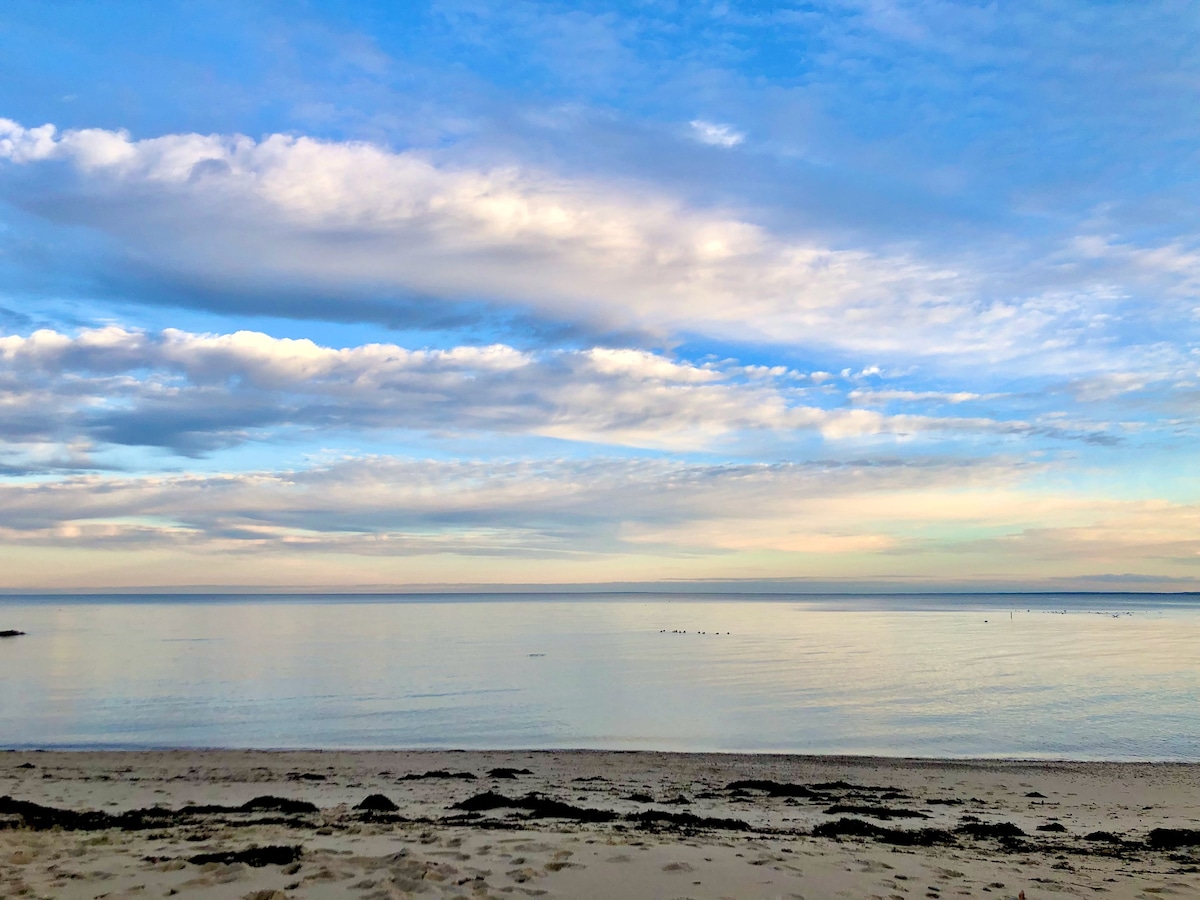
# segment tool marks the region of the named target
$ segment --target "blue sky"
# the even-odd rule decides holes
[[[314,586],[771,580],[813,586],[1192,589],[1200,585],[1200,494],[1194,450],[1200,394],[1200,233],[1197,167],[1200,14],[1191,3],[843,3],[8,3],[0,13],[0,550],[6,588],[221,584]]]

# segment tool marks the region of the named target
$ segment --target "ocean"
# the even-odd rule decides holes
[[[580,748],[1129,760],[1200,760],[1200,596],[1112,594],[1012,595],[734,595],[549,593],[496,595],[54,596],[0,598],[0,627],[27,631],[23,637],[0,640],[0,748]]]

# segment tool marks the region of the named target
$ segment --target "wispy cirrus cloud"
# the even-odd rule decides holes
[[[871,405],[884,404],[891,402],[921,402],[925,401],[958,404],[984,399],[985,395],[966,391],[949,392],[937,391],[916,391],[900,389],[853,389],[848,396],[853,402]]]
[[[791,533],[826,534],[825,543],[864,527],[849,523],[844,512],[826,524],[813,525],[813,513],[832,514],[838,504],[859,505],[872,496],[893,498],[879,521],[914,521],[941,516],[936,504],[912,506],[912,498],[924,492],[964,494],[950,518],[963,523],[980,514],[979,502],[968,498],[974,490],[990,496],[1036,470],[1005,461],[972,463],[930,460],[917,464],[695,464],[652,459],[436,460],[368,456],[298,470],[149,476],[72,476],[51,482],[0,484],[5,538],[23,542],[77,541],[84,545],[150,541],[203,543],[215,550],[249,550],[261,545],[305,545],[337,552],[352,544],[363,554],[398,552],[410,538],[419,552],[438,552],[435,540],[448,549],[456,540],[462,553],[490,553],[496,535],[532,550],[590,553],[673,545],[677,551],[729,549],[723,536],[703,537],[703,528],[719,521],[736,528],[766,518]],[[760,531],[744,545],[777,546],[781,538]]]
[[[731,125],[697,119],[692,120],[689,124],[693,137],[702,143],[727,148],[732,148],[744,142],[746,135],[738,131]]]
[[[262,579],[264,559],[318,583],[373,584],[422,580],[458,558],[457,581],[504,578],[536,561],[540,580],[598,581],[611,579],[615,569],[649,578],[842,573],[850,563],[860,578],[968,579],[981,570],[1024,581],[1113,570],[1114,565],[1133,575],[1195,580],[1197,505],[1180,502],[1106,499],[1079,493],[1048,494],[1035,487],[1041,468],[1003,459],[969,462],[930,459],[902,462],[712,465],[648,459],[450,460],[367,457],[279,471],[149,476],[77,476],[39,483],[0,483],[0,502],[7,513],[0,529],[0,553],[10,567],[9,584],[35,577],[44,550],[57,554],[56,584],[93,578],[96,555],[116,550],[165,584],[224,583],[247,576]]]

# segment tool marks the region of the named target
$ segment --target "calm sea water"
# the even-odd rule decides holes
[[[1200,598],[1151,595],[797,597],[538,594],[481,597],[0,597],[0,628],[21,628],[28,636],[0,641],[0,747],[503,748],[603,748],[969,756],[1200,760]]]

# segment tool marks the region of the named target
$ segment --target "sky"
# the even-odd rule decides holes
[[[1200,8],[1189,2],[846,0],[803,2],[229,2],[8,0],[0,10],[0,590],[213,586],[317,589],[556,584],[771,586],[800,590],[1200,590]]]

